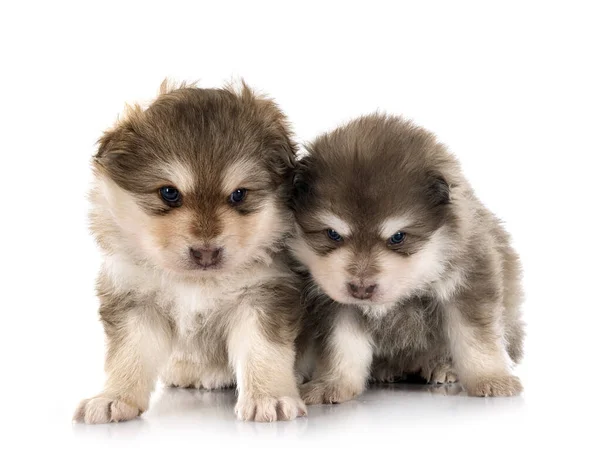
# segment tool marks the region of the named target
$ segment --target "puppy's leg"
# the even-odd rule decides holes
[[[238,419],[260,421],[291,420],[297,417],[306,415],[306,407],[299,396],[294,369],[295,354],[294,345],[295,336],[287,325],[268,324],[269,316],[250,305],[241,305],[239,315],[229,334],[228,341],[228,349],[230,362],[235,371],[238,393],[238,400],[235,409]]]
[[[317,366],[315,379],[301,386],[301,394],[306,404],[339,403],[353,399],[364,390],[368,379],[373,356],[371,338],[362,327],[357,317],[357,313],[351,309],[342,309],[336,318],[329,336],[326,341]]]
[[[521,381],[510,373],[511,361],[503,342],[503,334],[500,316],[502,306],[498,304],[478,305],[457,302],[448,306],[446,313],[447,325],[447,331],[453,357],[453,362],[458,372],[458,376],[470,395],[477,396],[510,396],[519,394],[522,390]]]
[[[160,366],[166,361],[169,352],[171,336],[169,326],[162,316],[151,308],[147,308],[127,305],[126,308],[105,323],[108,345],[105,366],[107,380],[103,391],[99,395],[81,402],[74,415],[74,420],[90,424],[115,422],[133,419],[147,409],[151,392],[153,390]]]

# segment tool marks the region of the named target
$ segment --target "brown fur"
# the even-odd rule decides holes
[[[236,412],[240,419],[261,421],[286,420],[305,414],[305,407],[299,397],[294,375],[294,344],[299,328],[300,311],[298,278],[288,267],[284,244],[291,231],[292,216],[286,205],[290,191],[296,150],[285,118],[273,101],[256,95],[244,84],[241,89],[202,89],[184,86],[171,89],[165,83],[158,98],[145,110],[137,106],[130,108],[123,119],[102,137],[93,164],[96,179],[91,195],[91,227],[106,258],[97,283],[101,317],[108,343],[106,362],[107,382],[101,395],[82,402],[74,417],[89,424],[131,419],[147,409],[151,392],[160,373],[168,384],[208,389],[237,385],[239,396]],[[209,268],[198,265],[193,256],[193,248],[220,247],[221,260]],[[171,205],[159,194],[162,187],[178,188],[181,196]],[[243,202],[234,204],[230,198],[235,189],[248,189]]]
[[[308,270],[304,301],[309,310],[302,338],[304,355],[316,349],[316,368],[311,369],[306,356],[299,357],[299,365],[306,378],[313,379],[302,388],[306,403],[339,402],[352,398],[362,391],[369,377],[375,380],[392,380],[397,376],[418,373],[428,381],[438,382],[454,381],[458,375],[470,394],[485,396],[512,395],[521,391],[519,380],[510,374],[511,361],[518,362],[522,357],[523,327],[519,309],[522,297],[519,259],[498,219],[482,205],[463,176],[456,160],[429,132],[397,117],[373,115],[363,117],[318,138],[308,148],[308,155],[300,160],[293,204],[301,238],[292,242],[296,256]],[[372,299],[356,300],[345,289],[346,282],[363,283],[376,287]],[[326,233],[332,222],[345,229],[342,241],[335,242]],[[394,245],[387,240],[397,231],[405,232],[402,244]],[[381,230],[397,221],[402,228]]]

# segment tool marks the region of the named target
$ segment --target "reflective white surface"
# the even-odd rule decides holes
[[[15,434],[23,450],[39,456],[45,449],[59,449],[66,458],[100,458],[116,453],[124,457],[131,453],[153,457],[158,456],[183,455],[201,458],[212,454],[258,457],[283,455],[304,459],[308,453],[328,452],[332,455],[372,455],[403,458],[408,455],[424,458],[489,458],[562,453],[572,455],[579,452],[589,458],[589,443],[598,428],[578,417],[569,418],[568,414],[581,414],[586,400],[562,392],[560,384],[552,386],[557,392],[553,399],[543,390],[533,399],[525,395],[512,398],[472,398],[465,395],[458,384],[435,386],[412,384],[395,384],[375,385],[354,401],[334,406],[310,406],[308,417],[292,421],[267,424],[237,421],[234,416],[235,393],[231,390],[207,391],[167,388],[159,388],[154,394],[150,410],[137,420],[116,424],[90,426],[71,423],[69,419],[75,403],[67,404],[68,397],[60,401],[44,401],[47,419],[21,421],[30,428]],[[36,437],[28,439],[34,424]]]

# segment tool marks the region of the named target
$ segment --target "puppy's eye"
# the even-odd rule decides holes
[[[326,232],[328,237],[332,240],[336,242],[341,242],[343,239],[341,235],[334,230],[332,229],[328,229]]]
[[[241,188],[236,190],[231,194],[229,199],[230,203],[235,204],[233,205],[240,204],[244,200],[247,194],[247,189]]]
[[[407,235],[403,232],[398,232],[393,235],[393,236],[389,238],[388,243],[391,245],[398,245],[402,243],[405,239]]]
[[[159,189],[159,193],[164,202],[170,206],[175,207],[180,205],[181,196],[180,192],[175,188],[170,186],[166,186]]]

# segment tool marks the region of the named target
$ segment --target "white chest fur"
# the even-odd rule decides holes
[[[236,275],[226,274],[221,277],[199,278],[195,280],[185,280],[180,277],[137,265],[124,258],[115,255],[105,258],[104,271],[111,278],[117,290],[136,291],[143,297],[147,296],[153,299],[157,307],[163,309],[175,322],[178,332],[183,336],[190,336],[214,313],[222,314],[226,309],[236,308],[252,288],[259,285],[263,282],[277,278],[285,277],[288,271],[275,263],[271,265],[258,265]]]
[[[163,292],[165,304],[170,306],[170,313],[176,324],[179,333],[183,336],[187,336],[193,334],[213,312],[217,311],[221,312],[227,308],[231,308],[237,305],[241,296],[241,291],[231,291],[216,283],[180,283],[174,282]]]

